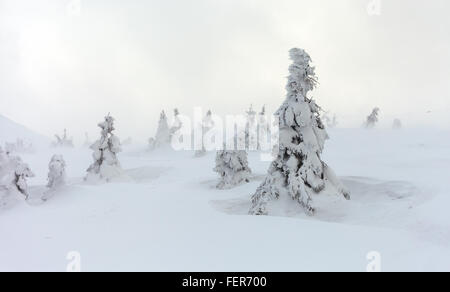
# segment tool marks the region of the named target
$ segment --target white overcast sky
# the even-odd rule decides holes
[[[259,108],[264,103],[274,111],[284,99],[289,49],[294,46],[306,49],[313,59],[321,85],[313,94],[322,107],[339,115],[341,126],[358,126],[374,106],[381,107],[385,125],[389,125],[396,116],[409,125],[431,125],[448,127],[450,119],[450,0],[381,0],[381,15],[370,16],[366,10],[370,0],[129,0],[81,0],[81,10],[70,9],[72,0],[0,0],[0,113],[39,132],[49,135],[66,127],[80,139],[85,131],[96,133],[96,125],[109,111],[115,116],[122,135],[148,137],[154,133],[160,111],[179,107],[182,113],[192,114],[193,106],[202,106],[222,115],[241,113],[252,103]]]

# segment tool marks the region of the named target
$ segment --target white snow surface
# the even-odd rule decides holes
[[[324,150],[323,158],[336,172],[351,192],[352,200],[323,194],[312,197],[318,213],[313,217],[307,217],[297,204],[288,199],[275,203],[279,208],[272,209],[271,216],[247,216],[251,196],[264,179],[270,163],[261,161],[259,152],[249,152],[249,165],[253,171],[251,183],[228,190],[216,190],[217,174],[212,171],[216,153],[212,152],[201,158],[193,158],[193,152],[146,151],[147,145],[128,147],[119,156],[123,169],[131,179],[116,183],[89,185],[82,181],[91,162],[91,151],[85,148],[41,150],[33,154],[21,155],[23,161],[29,164],[36,177],[28,180],[31,198],[29,202],[18,201],[7,209],[0,210],[0,271],[65,271],[69,261],[65,258],[70,251],[80,252],[82,271],[357,271],[365,271],[368,264],[367,253],[374,251],[381,253],[381,270],[386,271],[450,271],[450,188],[448,179],[450,171],[450,132],[431,130],[394,130],[330,129],[330,138]],[[67,165],[67,185],[44,204],[40,199],[45,189],[49,159],[55,154],[64,155]]]

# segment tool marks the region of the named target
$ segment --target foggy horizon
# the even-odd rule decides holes
[[[49,137],[66,129],[80,142],[86,133],[97,135],[97,125],[109,111],[116,118],[118,131],[125,138],[129,136],[144,141],[155,133],[160,112],[164,110],[171,116],[173,108],[178,108],[182,114],[191,116],[194,104],[219,115],[243,114],[252,103],[257,111],[266,104],[269,112],[274,112],[284,100],[289,63],[288,50],[294,47],[304,48],[311,55],[320,82],[312,95],[323,109],[337,115],[340,127],[359,127],[374,107],[381,108],[380,127],[390,127],[394,118],[401,119],[406,128],[419,127],[448,128],[450,103],[448,79],[450,75],[450,21],[446,16],[450,3],[444,0],[420,1],[393,0],[381,2],[379,14],[371,15],[367,9],[370,0],[322,1],[209,1],[203,0],[137,1],[23,1],[0,0],[0,87],[0,114]]]

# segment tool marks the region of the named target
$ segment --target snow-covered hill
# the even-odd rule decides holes
[[[214,188],[218,178],[213,171],[215,152],[197,160],[191,152],[161,152],[125,151],[119,157],[130,181],[93,186],[83,183],[82,178],[91,162],[91,152],[86,149],[58,149],[64,156],[68,166],[69,185],[45,204],[39,204],[39,196],[43,193],[48,161],[55,151],[49,150],[22,156],[38,176],[30,181],[32,199],[29,204],[20,202],[6,210],[0,210],[0,270],[9,271],[39,270],[64,271],[70,261],[66,258],[69,252],[76,251],[81,257],[81,270],[89,271],[365,271],[368,264],[367,254],[374,251],[381,255],[381,270],[386,271],[450,271],[450,212],[450,188],[448,184],[450,169],[450,137],[448,132],[375,130],[371,131],[334,129],[325,149],[324,160],[332,166],[352,193],[352,201],[326,195],[314,197],[317,213],[316,217],[306,217],[300,207],[285,207],[291,202],[281,199],[274,216],[262,217],[248,216],[250,197],[264,178],[269,162],[261,162],[259,153],[250,153],[249,162],[254,174],[250,183],[231,190],[220,191]]]
[[[9,142],[16,142],[17,139],[21,139],[28,143],[32,143],[39,146],[46,145],[50,142],[49,138],[34,132],[26,127],[15,122],[11,120],[0,114],[0,145],[4,145],[4,143]]]

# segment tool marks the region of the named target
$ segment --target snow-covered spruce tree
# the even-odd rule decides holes
[[[0,207],[4,206],[6,203],[6,198],[8,194],[8,190],[5,184],[5,177],[7,176],[8,172],[8,157],[1,146],[0,147]]]
[[[249,109],[246,113],[246,119],[245,136],[246,150],[257,150],[258,144],[257,139],[258,141],[258,135],[257,130],[258,132],[257,123],[257,117],[256,119],[257,113],[253,109],[253,105],[251,105]]]
[[[347,199],[350,199],[349,193],[344,187],[330,168],[321,160],[320,156],[324,148],[324,144],[328,136],[320,117],[320,108],[312,99],[308,98],[308,93],[314,89],[317,82],[315,74],[315,68],[310,65],[312,59],[304,50],[295,48],[290,51],[290,57],[293,62],[289,69],[290,73],[287,86],[287,96],[285,101],[277,112],[280,120],[280,138],[278,157],[272,162],[267,176],[252,198],[252,206],[249,212],[252,215],[269,215],[268,203],[282,196],[287,196],[300,205],[308,215],[312,215],[316,212],[312,202],[312,195],[317,194],[329,188],[334,192],[339,193]]]
[[[54,155],[51,159],[49,165],[48,182],[47,187],[52,190],[65,185],[66,179],[66,163],[62,155]]]
[[[331,118],[331,123],[330,121],[329,125],[331,128],[336,128],[338,125],[339,124],[337,118],[336,114],[334,114],[332,120]]]
[[[6,154],[7,153],[32,153],[34,152],[34,148],[32,143],[31,142],[29,143],[25,142],[21,139],[17,139],[15,143],[10,143],[6,142],[5,145]]]
[[[5,185],[4,184],[4,179],[5,177],[8,173],[8,165],[9,159],[7,155],[4,151],[2,147],[0,145],[0,207],[2,204],[2,198],[7,194],[5,194],[7,190]]]
[[[6,206],[8,202],[9,192],[9,186],[10,186],[14,176],[12,174],[12,169],[10,163],[10,158],[8,153],[4,151],[2,147],[0,145],[0,207]]]
[[[7,157],[5,152],[4,152],[2,147],[0,145],[0,208],[3,207],[4,204],[6,204],[4,201],[6,197],[7,193],[8,189],[7,191],[5,184],[4,186],[4,178],[6,175]]]
[[[170,129],[170,141],[171,143],[175,141],[174,139],[179,139],[176,142],[182,143],[184,138],[177,135],[178,132],[182,129],[183,125],[183,124],[180,118],[180,114],[178,109],[176,107],[174,110],[174,120],[172,125]]]
[[[85,180],[104,180],[108,181],[116,177],[120,176],[123,172],[117,157],[117,155],[121,150],[120,139],[113,134],[114,129],[114,118],[108,115],[104,122],[97,124],[101,129],[101,138],[93,144],[90,148],[94,151],[93,156],[94,162],[87,170],[88,174]]]
[[[258,116],[258,124],[257,128],[258,136],[258,145],[257,149],[259,150],[263,149],[261,144],[266,144],[270,139],[270,131],[271,133],[269,121],[266,116],[266,108],[264,105],[261,111]]]
[[[372,112],[367,118],[365,123],[365,127],[368,129],[371,129],[375,127],[379,120],[378,118],[380,110],[379,108],[374,108]]]
[[[8,160],[7,154],[4,151],[2,147],[0,145],[0,174],[4,166],[5,168]]]
[[[206,115],[202,121],[201,128],[201,136],[202,134],[201,141],[201,149],[197,149],[195,153],[195,157],[202,157],[207,154],[206,153],[205,140],[205,136],[207,132],[214,128],[215,123],[214,123],[211,110],[209,110]]]
[[[125,139],[121,142],[122,145],[127,146],[131,145],[133,144],[133,140],[132,137],[129,137]]]
[[[170,134],[171,136],[181,129],[182,127],[182,123],[179,116],[180,114],[178,109],[174,109],[174,121],[172,127],[170,129]]]
[[[335,114],[331,116],[328,112],[323,115],[323,119],[325,122],[327,127],[330,128],[336,128],[338,125],[337,116]]]
[[[16,143],[5,142],[5,147],[6,153],[10,154],[16,152]]]
[[[13,183],[14,181],[14,188],[18,191],[25,196],[26,200],[29,197],[27,179],[35,176],[28,165],[28,164],[24,163],[19,157],[15,157],[14,156],[13,161],[15,165],[15,172],[14,170],[15,177]]]
[[[220,181],[216,188],[220,189],[229,189],[234,187],[243,183],[248,183],[251,174],[251,170],[248,165],[248,159],[247,152],[243,150],[222,150],[217,152],[216,159],[216,166],[213,170],[218,173],[220,177]]]
[[[56,141],[52,143],[52,146],[55,147],[62,147],[73,148],[74,146],[73,142],[73,138],[68,138],[67,131],[68,130],[64,129],[64,132],[62,137],[58,136],[60,135],[55,135]]]
[[[20,157],[16,156],[9,156],[7,155],[2,158],[3,162],[0,171],[0,190],[3,194],[1,200],[12,194],[17,194],[23,196],[26,200],[29,197],[27,179],[35,176],[28,165],[22,161]]]
[[[160,115],[160,119],[158,125],[157,132],[155,138],[151,138],[149,141],[150,150],[154,150],[161,147],[166,146],[170,144],[171,134],[167,117],[164,111],[162,111]]]
[[[85,136],[85,141],[83,145],[85,147],[89,148],[92,144],[92,142],[90,140],[89,135],[86,131]]]
[[[261,110],[261,111],[258,115],[258,127],[262,126],[266,128],[263,128],[263,130],[265,130],[269,129],[268,122],[266,116],[266,106],[264,105]]]
[[[402,123],[400,119],[394,119],[392,127],[394,130],[398,130],[402,128],[403,124],[402,126]]]

